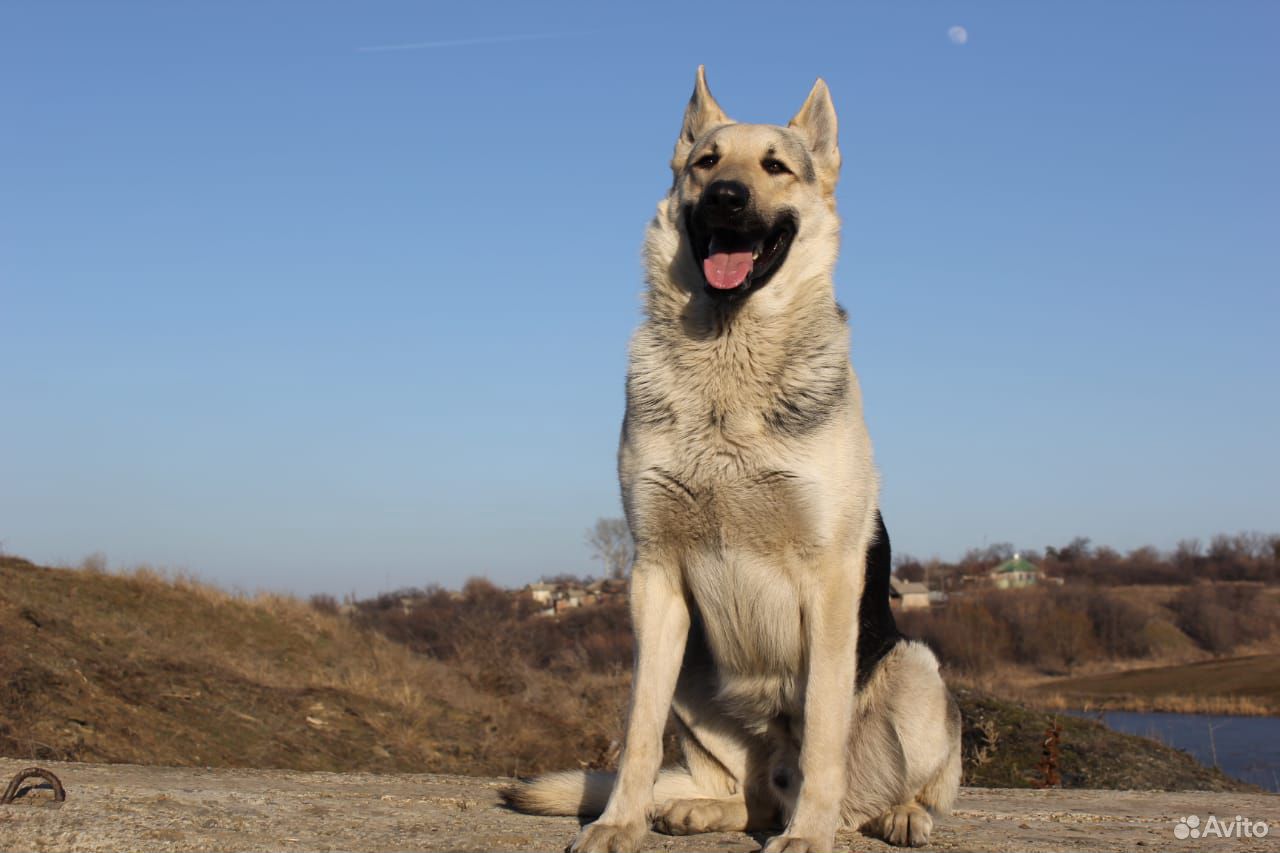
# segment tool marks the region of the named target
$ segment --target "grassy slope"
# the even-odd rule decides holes
[[[1249,704],[1274,712],[1280,708],[1280,654],[1263,654],[1236,658],[1208,660],[1185,664],[1135,669],[1115,673],[1059,679],[1038,684],[1034,692],[1044,695],[1052,694],[1099,703],[1169,705],[1176,710],[1177,701],[1213,698],[1252,700]]]
[[[1252,789],[1215,770],[1201,765],[1188,755],[1148,739],[1119,734],[1094,721],[1028,708],[958,687],[956,693],[964,715],[965,784],[987,787],[1032,787],[1044,776],[1036,769],[1042,758],[1046,732],[1053,723],[1061,727],[1058,768],[1063,787],[1224,791]],[[984,747],[990,747],[986,761],[975,760]],[[990,744],[987,735],[994,732],[995,744]]]
[[[0,753],[12,756],[90,761],[335,770],[380,770],[489,773],[524,772],[546,762],[568,765],[577,753],[566,745],[560,753],[548,749],[566,717],[583,716],[582,702],[606,705],[619,691],[616,681],[587,680],[568,698],[550,678],[529,672],[519,701],[501,701],[476,689],[451,666],[415,655],[400,646],[294,600],[274,596],[234,597],[206,586],[144,573],[120,575],[38,567],[17,558],[0,557],[0,685]],[[599,750],[610,734],[587,731],[579,741]]]
[[[444,663],[417,656],[398,645],[291,599],[269,596],[237,597],[194,583],[143,573],[120,575],[38,567],[19,559],[0,556],[0,697],[0,754],[16,757],[153,764],[509,774],[598,762],[619,734],[628,681],[625,675],[574,674],[568,681],[531,669],[488,689],[484,671],[463,661]],[[1065,719],[1060,772],[1068,786],[1227,789],[1234,783],[1160,744],[1111,732],[1093,722]],[[988,746],[985,763],[969,762],[966,777],[971,784],[1024,786],[1035,782],[1043,733],[1053,716],[960,690],[966,721],[966,755]],[[999,735],[992,745],[983,733],[983,722]]]

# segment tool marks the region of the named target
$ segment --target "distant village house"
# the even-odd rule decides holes
[[[1019,589],[1047,583],[1062,585],[1062,578],[1051,578],[1044,574],[1041,569],[1016,553],[1013,557],[992,569],[989,575],[991,585],[999,589]]]
[[[604,579],[585,584],[570,582],[559,582],[553,583],[541,582],[528,585],[516,594],[529,597],[537,606],[537,611],[540,615],[555,616],[573,609],[614,602],[625,602],[628,582],[624,579]]]
[[[931,602],[930,592],[925,584],[917,582],[908,582],[892,576],[890,582],[890,606],[902,610],[910,610],[930,607]]]

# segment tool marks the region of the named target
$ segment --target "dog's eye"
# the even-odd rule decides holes
[[[787,166],[779,160],[769,158],[762,161],[762,166],[769,174],[786,174],[792,172]]]
[[[715,154],[709,154],[704,156],[694,163],[695,167],[701,169],[709,169],[715,166],[719,160],[719,156]]]

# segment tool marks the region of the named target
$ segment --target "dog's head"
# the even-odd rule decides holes
[[[788,260],[805,243],[830,246],[830,257],[806,258],[806,269],[829,269],[834,260],[836,219],[834,208],[834,192],[840,166],[836,115],[826,84],[819,78],[800,110],[786,126],[737,123],[727,117],[709,91],[701,66],[671,161],[674,179],[668,212],[696,266],[702,289],[715,301],[738,302],[767,284],[787,268]]]

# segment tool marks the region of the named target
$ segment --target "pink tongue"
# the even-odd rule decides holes
[[[711,252],[703,264],[705,278],[711,286],[718,289],[732,289],[742,284],[753,269],[752,251],[727,252],[719,250],[713,241],[711,248]]]

